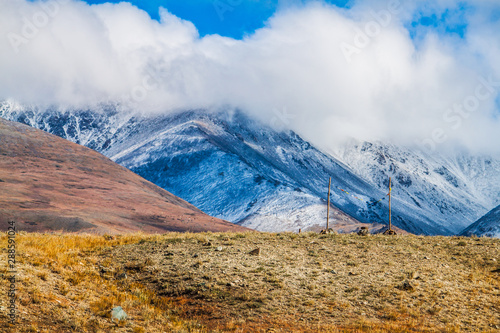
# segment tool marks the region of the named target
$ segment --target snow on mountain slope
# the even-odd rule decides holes
[[[314,175],[315,169],[305,165],[324,156],[315,150],[311,150],[312,154],[309,159],[304,154],[312,147],[293,134],[276,133],[250,120],[238,112],[233,115],[223,114],[213,115],[196,112],[190,112],[173,117],[157,119],[153,122],[163,130],[153,130],[157,135],[136,145],[135,151],[125,151],[117,144],[110,150],[121,151],[115,155],[110,151],[110,156],[119,163],[142,175],[163,187],[172,189],[177,195],[187,198],[203,210],[232,221],[237,221],[246,226],[258,227],[259,230],[295,230],[318,224],[324,224],[326,207],[323,199],[326,195],[326,175]],[[352,199],[336,193],[338,200],[332,200],[338,207],[356,217],[359,207],[352,204]],[[320,167],[331,168],[332,175],[339,174],[341,168],[331,163]],[[364,182],[352,176],[352,186],[365,186]],[[348,217],[338,213],[343,219]],[[336,166],[339,170],[332,170]],[[347,181],[340,181],[345,185]]]
[[[349,215],[336,210],[334,215],[337,219],[349,220],[353,217],[362,222],[388,222],[387,199],[375,204],[378,199],[386,197],[387,189],[377,183],[371,184],[363,180],[364,174],[355,175],[352,169],[358,172],[356,163],[351,164],[351,169],[344,165],[357,160],[353,159],[345,164],[318,150],[292,132],[278,132],[237,112],[208,113],[200,111],[150,117],[123,113],[109,107],[98,110],[41,110],[4,103],[0,109],[0,116],[29,124],[97,150],[147,179],[197,206],[208,214],[262,230],[295,230],[324,224],[326,206],[325,201],[328,177],[332,177],[332,204]],[[449,212],[445,206],[435,218],[434,212],[418,206],[411,198],[419,196],[409,191],[407,196],[395,196],[393,203],[393,223],[408,231],[421,234],[452,234],[457,228],[443,217]],[[349,196],[338,188],[348,190]],[[436,205],[440,204],[436,194]],[[448,200],[443,192],[443,200]],[[383,182],[382,173],[379,182]]]
[[[500,238],[500,206],[498,206],[492,210],[484,216],[464,230],[460,235],[466,236],[470,236],[474,235],[479,236],[483,236]]]
[[[416,148],[404,148],[391,144],[357,142],[353,140],[334,153],[337,158],[351,167],[357,175],[367,180],[377,187],[383,189],[388,187],[388,176],[393,178],[393,195],[411,204],[417,209],[424,211],[428,216],[455,233],[458,233],[480,217],[486,212],[500,203],[500,159],[496,159],[489,156],[472,156],[466,153],[460,152],[451,153],[447,155],[437,154],[430,154]]]
[[[0,103],[0,117],[10,120],[16,121],[45,131],[51,133],[100,152],[108,148],[113,138],[118,137],[125,132],[130,132],[134,130],[135,123],[136,119],[133,114],[118,111],[114,106],[104,106],[88,110],[69,110],[56,108],[50,109],[41,109],[35,106],[24,106],[11,101],[5,101]]]
[[[78,111],[39,110],[35,108],[25,109],[19,106],[4,104],[0,111],[1,116],[19,121],[57,134],[71,140],[91,147],[123,163],[135,171],[145,175],[163,188],[170,188],[210,214],[220,216],[232,221],[244,221],[245,225],[262,230],[296,230],[324,224],[326,209],[325,201],[296,187],[281,185],[279,180],[270,180],[256,172],[236,156],[219,150],[204,138],[204,134],[196,129],[202,122],[194,120],[185,122],[186,116],[176,116],[163,119],[153,118],[140,119],[129,115],[118,115],[114,109],[104,109],[97,112]],[[332,220],[353,221],[354,219],[338,210],[332,209]],[[282,181],[290,181],[286,175],[270,170]]]

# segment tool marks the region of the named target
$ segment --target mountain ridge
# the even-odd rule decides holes
[[[461,234],[463,236],[484,236],[491,237],[500,238],[500,206],[496,207],[475,222],[463,230]]]

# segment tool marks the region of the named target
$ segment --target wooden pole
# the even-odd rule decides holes
[[[391,185],[391,176],[389,179],[389,228],[390,232],[392,229],[391,212],[391,194],[392,190]]]
[[[331,180],[331,176],[329,179],[328,191],[327,208],[327,219],[326,228],[326,232],[328,232],[329,228],[329,216],[330,200],[330,196]]]

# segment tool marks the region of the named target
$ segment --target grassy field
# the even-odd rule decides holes
[[[1,256],[0,261],[0,332],[475,332],[500,332],[500,240],[484,238],[397,236],[374,235],[370,236],[306,233],[221,233],[145,235],[141,234],[114,236],[21,233],[16,236],[18,322],[13,326],[9,324],[6,316],[8,301],[7,235],[3,234],[0,239]],[[111,308],[121,306],[129,317],[122,321],[111,320]]]

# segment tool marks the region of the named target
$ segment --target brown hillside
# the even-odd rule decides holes
[[[52,231],[110,233],[119,233],[137,231],[152,233],[171,231],[243,231],[247,229],[219,219],[208,216],[194,206],[149,182],[125,168],[118,165],[102,155],[92,150],[47,133],[21,124],[8,121],[0,118],[0,230],[7,230],[7,220],[16,220],[18,230],[33,231]]]

